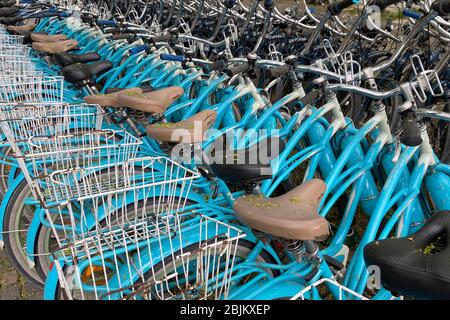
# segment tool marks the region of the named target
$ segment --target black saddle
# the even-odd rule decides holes
[[[138,87],[143,90],[143,93],[146,93],[155,91],[155,90],[152,86],[148,85],[142,85]],[[105,90],[105,94],[110,94],[124,90],[123,88],[117,88],[113,87]]]
[[[392,238],[369,243],[364,249],[365,262],[367,266],[374,265],[380,267],[381,281],[384,287],[396,294],[423,299],[450,299],[450,211],[442,211],[432,216],[419,231],[409,237],[403,238]]]
[[[17,6],[10,6],[8,7],[0,7],[0,16],[3,17],[11,17],[15,15],[19,10],[19,7]]]
[[[216,144],[214,147],[215,149],[207,159],[210,168],[216,177],[229,183],[239,185],[252,182],[255,183],[272,177],[272,171],[270,165],[270,161],[274,158],[278,156],[285,146],[284,142],[278,137],[273,137],[261,141],[258,143],[244,149],[232,150],[218,147]]]
[[[80,83],[92,80],[93,78],[102,74],[106,72],[112,68],[113,64],[109,61],[99,61],[101,62],[96,62],[89,64],[74,64],[66,67],[62,69],[62,74],[66,80],[74,84],[80,84]]]
[[[53,55],[52,59],[54,63],[62,67],[64,67],[77,63],[84,63],[96,61],[100,60],[101,58],[99,54],[95,52],[88,52],[90,53],[81,54],[61,53],[57,53]]]
[[[1,0],[0,3],[0,8],[6,7],[10,7],[16,4],[16,0]]]
[[[0,17],[0,24],[7,25],[15,25],[17,22],[22,21],[23,21],[23,18],[21,17]]]

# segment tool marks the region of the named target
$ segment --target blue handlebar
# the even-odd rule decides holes
[[[130,53],[133,55],[141,52],[144,51],[148,50],[150,48],[149,45],[145,44],[144,45],[140,45],[135,47],[131,49],[130,48]]]
[[[62,18],[65,18],[69,17],[74,13],[68,12],[60,12],[58,16]]]
[[[180,62],[184,62],[185,61],[185,57],[180,55],[162,54],[161,53],[160,58],[161,60],[174,61]]]
[[[411,10],[405,9],[404,9],[402,13],[404,16],[417,20],[421,18],[419,17],[423,16],[419,13]]]
[[[102,26],[111,26],[113,27],[117,25],[117,22],[114,20],[97,20],[96,23],[97,25]]]

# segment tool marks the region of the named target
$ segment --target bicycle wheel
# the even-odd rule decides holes
[[[4,196],[8,189],[9,181],[9,176],[11,168],[11,165],[4,163],[0,163],[0,200],[2,200]],[[2,149],[1,154],[4,155],[8,156],[12,155],[13,152],[11,147],[6,147]]]
[[[174,265],[172,258],[168,257],[164,262],[160,262],[157,264],[150,270],[144,274],[145,283],[150,283],[153,279],[162,277],[166,272],[166,274],[178,269],[186,265],[186,262],[180,263],[184,265]],[[241,239],[237,244],[236,247],[231,249],[232,251],[236,250],[235,261],[235,265],[246,259],[253,248],[255,244],[249,241]],[[264,249],[256,259],[257,262],[274,264],[275,262],[272,256]],[[67,300],[68,296],[64,288],[62,290],[58,282],[56,289],[56,294],[55,296],[57,300]],[[198,248],[198,244],[194,244],[183,249],[183,252],[195,252]],[[70,293],[74,299],[80,298],[80,294],[74,286],[70,292]],[[138,300],[145,299],[144,295],[139,295],[135,296],[128,296],[124,298],[132,299],[134,298]],[[277,276],[278,272],[274,270],[266,270],[266,272],[272,273],[272,276]],[[196,255],[194,254],[190,257],[191,261],[195,261]],[[69,268],[64,268],[64,272],[68,272]],[[176,257],[181,251],[174,253]],[[93,270],[99,272],[103,273],[103,270]],[[165,263],[167,259],[170,262]],[[90,298],[85,295],[84,298]],[[106,295],[104,299],[108,299]],[[152,296],[154,300],[156,296]]]
[[[58,243],[54,234],[51,228],[48,228],[41,225],[37,233],[35,244],[36,263],[35,267],[37,272],[39,276],[45,279],[52,266],[52,261],[50,253],[56,251],[60,249]],[[136,206],[135,211],[129,210],[128,220],[133,220],[133,213],[136,214],[142,210],[142,202]],[[104,220],[99,223],[102,228],[106,227],[106,221]],[[153,209],[148,204],[145,209],[146,211],[150,211]],[[187,206],[194,203],[186,199],[186,204]],[[133,208],[136,204],[132,203],[127,206]],[[114,211],[111,215],[115,215]],[[177,202],[176,198],[174,201]]]
[[[26,233],[33,218],[35,209],[34,206],[25,204],[27,198],[33,198],[32,194],[25,178],[17,187],[12,194],[4,213],[3,226],[5,251],[15,269],[19,271],[22,275],[34,285],[40,288],[43,287],[44,279],[37,273],[35,269],[30,267],[28,262],[27,255],[24,249],[26,245]]]

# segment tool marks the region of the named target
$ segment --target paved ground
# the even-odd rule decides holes
[[[37,300],[41,299],[42,294],[40,290],[38,290],[16,272],[10,264],[8,259],[4,251],[0,251],[0,300]]]

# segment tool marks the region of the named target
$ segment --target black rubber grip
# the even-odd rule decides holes
[[[222,59],[215,61],[213,64],[209,65],[209,69],[212,71],[221,70],[226,66],[226,62],[223,60]]]
[[[264,8],[269,11],[273,9],[274,9],[275,5],[274,1],[272,0],[265,0],[264,3]]]
[[[143,85],[138,88],[142,89],[144,93],[146,93],[150,92],[155,91],[155,89],[149,85]],[[108,94],[110,94],[118,92],[124,90],[123,88],[118,88],[112,87],[114,88],[108,88],[105,93]]]
[[[229,76],[231,77],[236,75],[242,73],[246,72],[250,70],[250,66],[248,63],[244,63],[242,64],[237,66],[231,67],[225,70],[225,73]]]
[[[81,17],[82,21],[88,23],[92,22],[98,18],[92,14],[88,13],[82,13],[80,17]]]
[[[450,14],[450,0],[437,0],[439,1],[435,1],[432,5],[431,8],[435,11],[441,16],[449,16]]]
[[[414,112],[410,111],[406,111],[401,114],[402,122],[403,134],[401,138],[401,142],[406,146],[415,147],[419,146],[422,142],[422,140],[416,119]]]
[[[273,78],[277,78],[282,76],[290,72],[291,70],[291,66],[286,64],[277,67],[269,70],[270,76]]]
[[[16,4],[16,1],[14,0],[3,0],[5,1],[0,1],[0,7],[9,7]]]
[[[229,9],[233,8],[235,5],[237,1],[235,0],[228,0],[224,2],[225,6]]]
[[[126,33],[122,34],[114,34],[112,37],[113,40],[130,40],[130,39],[133,35],[131,34]]]
[[[171,40],[172,39],[172,35],[171,34],[167,34],[165,35],[155,36],[150,38],[150,40],[152,43],[161,42],[167,42]]]
[[[377,6],[382,10],[383,10],[387,7],[391,5],[395,4],[403,0],[373,0],[372,3],[372,5],[376,5]]]
[[[356,3],[352,0],[343,0],[343,1],[332,4],[328,7],[328,11],[332,14],[330,15],[336,15],[340,14],[343,10]]]
[[[23,17],[0,17],[0,24],[9,25],[13,25],[18,22],[25,20]]]

